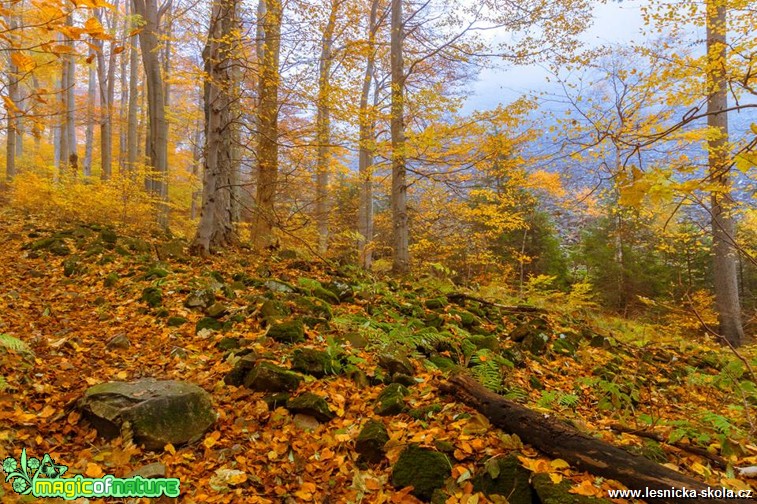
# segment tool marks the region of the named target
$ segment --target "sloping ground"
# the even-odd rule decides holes
[[[0,374],[7,382],[0,396],[0,459],[19,456],[22,448],[37,456],[47,453],[74,474],[124,476],[155,461],[165,465],[169,476],[181,478],[183,502],[417,502],[396,463],[408,446],[429,448],[449,461],[442,488],[433,494],[434,502],[503,502],[500,472],[510,470],[525,482],[509,489],[510,502],[587,502],[586,497],[602,497],[622,485],[570,469],[564,461],[548,459],[519,440],[491,426],[484,416],[439,391],[446,372],[464,367],[489,388],[547,415],[557,415],[585,432],[696,477],[714,487],[749,489],[756,481],[736,478],[731,467],[757,465],[757,450],[750,435],[757,395],[740,362],[721,348],[667,337],[663,330],[630,337],[597,324],[579,307],[563,306],[547,311],[508,306],[454,292],[448,284],[430,278],[411,284],[375,282],[354,272],[326,268],[284,251],[262,263],[241,253],[206,261],[184,257],[180,243],[121,236],[103,227],[78,225],[53,229],[5,209],[0,216],[0,332],[24,341],[32,353],[0,349]],[[209,391],[220,418],[201,441],[187,446],[167,446],[163,452],[145,451],[124,437],[104,441],[72,406],[88,387],[109,380],[133,380],[144,377],[188,381]],[[247,366],[263,362],[299,370],[301,381],[290,397],[312,393],[325,399],[331,414],[296,409],[284,396],[225,383],[253,383]],[[355,443],[369,418],[384,423],[389,439],[372,462],[370,449]],[[8,484],[3,484],[3,502],[15,498]]]

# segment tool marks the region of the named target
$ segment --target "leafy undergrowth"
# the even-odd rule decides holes
[[[575,494],[600,497],[622,485],[570,469],[562,460],[551,460],[490,425],[484,416],[440,393],[439,386],[450,369],[466,368],[485,385],[512,400],[567,420],[579,429],[720,487],[749,488],[756,482],[736,477],[733,467],[757,465],[757,448],[752,444],[757,390],[745,376],[744,365],[726,350],[706,341],[674,337],[663,327],[644,326],[593,315],[579,295],[545,302],[546,311],[525,312],[457,294],[453,285],[432,276],[413,283],[377,282],[357,272],[332,269],[282,252],[261,261],[243,253],[203,260],[184,257],[176,242],[118,235],[106,228],[85,225],[53,229],[6,209],[0,216],[0,279],[0,459],[19,456],[22,449],[69,465],[69,473],[124,476],[154,461],[165,464],[169,476],[181,478],[182,502],[416,502],[409,490],[392,486],[392,467],[406,446],[416,444],[446,453],[452,465],[440,502],[506,502],[474,491],[475,476],[490,469],[489,459],[514,453],[528,470],[549,473],[552,481],[567,481]],[[104,440],[70,407],[89,386],[109,380],[131,380],[143,377],[184,380],[210,391],[219,419],[201,441],[156,452],[143,450],[126,437]],[[336,417],[324,423],[265,402],[266,394],[223,382],[242,354],[252,355],[289,368],[294,348],[324,349],[331,358],[324,377],[305,376],[296,393],[311,392],[325,398]],[[390,434],[384,458],[373,466],[359,461],[354,441],[369,418],[379,418]],[[377,397],[389,381],[410,381],[404,412],[380,417],[376,415]],[[281,344],[266,335],[275,316],[305,322],[305,342]],[[217,300],[215,319],[185,305],[189,295],[210,290]],[[380,356],[409,355],[415,374],[392,373]],[[3,502],[15,498],[8,485],[1,486]],[[120,334],[128,339],[129,348],[111,344]]]

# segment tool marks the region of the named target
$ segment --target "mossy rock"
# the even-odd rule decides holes
[[[294,349],[291,362],[293,370],[319,378],[333,371],[333,367],[332,358],[328,352],[307,348]]]
[[[533,355],[543,355],[546,351],[550,340],[549,335],[543,332],[537,333],[529,333],[523,340],[521,344],[522,347]]]
[[[309,392],[307,392],[290,399],[286,402],[286,407],[292,414],[303,414],[311,416],[320,422],[324,423],[330,421],[336,416],[330,409],[326,400],[319,396]]]
[[[267,405],[268,409],[272,411],[279,407],[285,407],[291,396],[289,393],[276,393],[264,397],[263,400]]]
[[[151,245],[147,242],[141,239],[137,238],[128,238],[124,240],[128,249],[133,252],[142,253],[146,253],[151,251]]]
[[[369,343],[368,339],[364,336],[358,332],[354,331],[341,335],[335,336],[335,340],[341,343],[349,343],[352,347],[357,348],[365,348]]]
[[[439,329],[443,326],[445,322],[441,315],[432,311],[431,313],[425,314],[423,318],[427,326],[432,327]]]
[[[306,315],[322,318],[326,320],[331,320],[333,315],[329,303],[316,297],[311,298],[302,296],[299,296],[294,300],[299,309],[300,312]]]
[[[234,350],[241,348],[241,338],[228,337],[224,337],[216,343],[216,347],[223,351],[227,351]]]
[[[169,327],[178,327],[183,325],[188,321],[186,318],[179,316],[171,316],[173,317],[169,317],[166,323]]]
[[[354,300],[354,293],[353,288],[349,285],[345,283],[337,281],[333,281],[324,285],[324,288],[330,291],[336,295],[340,301],[344,302]]]
[[[27,250],[36,251],[47,250],[51,253],[58,256],[65,256],[70,255],[71,251],[70,249],[63,239],[59,235],[41,239],[27,244],[23,248]]]
[[[389,440],[388,432],[385,426],[382,422],[372,419],[367,421],[361,430],[356,440],[355,450],[360,455],[359,462],[364,462],[370,464],[379,464],[384,458],[386,453],[384,446]]]
[[[268,323],[271,323],[288,315],[290,310],[281,301],[270,299],[266,299],[260,307],[259,312],[262,319]]]
[[[136,442],[144,445],[147,450],[162,450],[166,444],[179,445],[196,441],[216,422],[216,414],[212,407],[210,395],[198,386],[184,382],[156,380],[149,378],[130,382],[117,382],[103,383],[89,388],[77,404],[85,419],[104,437],[111,438],[121,435],[121,430],[127,422]]]
[[[205,310],[206,316],[217,319],[227,314],[229,310],[227,305],[219,302],[214,303]]]
[[[311,291],[312,295],[317,298],[327,302],[331,304],[340,304],[340,299],[338,295],[327,289],[321,286],[315,286]]]
[[[394,383],[389,385],[378,395],[377,399],[378,403],[375,407],[375,412],[382,416],[396,415],[402,413],[406,408],[406,404],[405,397],[411,393],[404,385]]]
[[[112,248],[114,247],[118,240],[118,236],[114,230],[109,228],[105,228],[100,231],[100,240],[104,243]]]
[[[111,272],[105,277],[103,281],[103,285],[108,288],[115,286],[118,282],[119,278],[119,275],[115,272]]]
[[[541,318],[534,318],[526,322],[519,324],[514,330],[510,332],[509,337],[512,341],[519,342],[524,341],[527,336],[542,333],[549,333],[550,331],[548,322]]]
[[[218,320],[211,317],[205,317],[199,320],[198,320],[195,326],[195,332],[197,335],[201,331],[205,329],[215,331],[219,331],[224,328],[224,324]]]
[[[490,459],[486,462],[483,469],[472,480],[474,492],[483,492],[486,496],[497,495],[505,496],[510,504],[532,504],[533,498],[530,483],[531,472],[522,467],[516,456],[512,455],[504,458],[499,457]]]
[[[164,261],[170,259],[181,261],[185,261],[189,259],[185,251],[185,244],[182,240],[175,239],[156,246],[156,250],[159,260]]]
[[[249,373],[255,366],[258,360],[257,354],[247,354],[238,359],[232,370],[224,377],[224,383],[235,386],[241,386]]]
[[[378,363],[383,368],[391,375],[397,373],[403,374],[411,376],[415,374],[415,368],[408,358],[400,353],[403,350],[397,349],[388,349],[378,355]]]
[[[548,474],[543,473],[533,475],[531,482],[533,489],[538,497],[538,501],[542,504],[611,504],[611,500],[579,495],[570,492],[572,486],[568,481],[563,481],[557,484],[553,483]]]
[[[495,352],[499,350],[500,340],[495,336],[470,335],[467,339],[478,349],[487,349]]]
[[[468,329],[481,325],[481,321],[472,313],[467,311],[461,310],[451,310],[449,314],[456,316],[460,318],[460,323],[462,327]]]
[[[558,354],[574,357],[577,351],[579,344],[579,338],[575,335],[559,334],[552,343],[552,352]]]
[[[283,343],[297,343],[305,341],[304,330],[304,325],[301,319],[294,319],[289,321],[271,324],[268,331],[267,335],[274,340]]]
[[[504,358],[513,363],[516,367],[520,367],[524,365],[526,361],[522,351],[518,348],[514,346],[514,347],[504,349],[499,352]]]
[[[271,291],[275,293],[292,293],[297,292],[297,289],[292,285],[284,281],[271,279],[271,280],[266,281],[264,285]]]
[[[148,287],[142,290],[141,300],[146,303],[151,307],[156,308],[162,304],[162,292],[160,288],[156,287]]]
[[[78,256],[71,256],[63,261],[63,273],[65,277],[71,277],[83,273],[85,270],[84,266],[82,265]]]
[[[210,289],[202,289],[191,292],[185,301],[184,306],[191,309],[206,309],[214,304],[216,298],[214,292]]]
[[[268,362],[260,362],[247,374],[243,382],[245,386],[251,389],[259,391],[276,392],[289,392],[295,390],[303,379],[297,374]]]
[[[447,299],[448,298],[440,297],[438,298],[434,298],[426,300],[424,304],[427,309],[432,310],[440,310],[447,306],[449,303]]]
[[[237,272],[232,275],[232,280],[235,282],[239,282],[246,287],[248,287],[256,285],[256,280],[248,275],[246,272],[242,271],[243,272]]]
[[[412,494],[421,500],[430,501],[435,490],[443,487],[446,479],[450,476],[452,466],[447,456],[442,453],[426,448],[410,445],[400,455],[392,470],[391,482],[397,489],[413,486]]]
[[[418,408],[411,409],[407,412],[408,416],[418,420],[426,420],[430,418],[435,414],[441,412],[442,408],[441,404],[434,403],[429,405]]]
[[[151,280],[159,278],[164,278],[168,276],[170,272],[166,269],[160,266],[151,266],[146,272],[143,277],[144,280]]]

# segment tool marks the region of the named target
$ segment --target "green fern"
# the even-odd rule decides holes
[[[15,352],[24,353],[31,353],[30,349],[26,343],[19,339],[4,333],[0,333],[0,347],[2,347]]]
[[[495,392],[501,392],[504,388],[504,367],[513,367],[512,363],[500,355],[495,353],[488,349],[478,349],[471,357],[470,362],[472,375],[487,388]]]

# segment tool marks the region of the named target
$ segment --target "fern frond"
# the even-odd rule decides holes
[[[0,347],[2,347],[16,352],[25,353],[31,353],[30,349],[26,343],[19,339],[4,333],[0,333]]]

